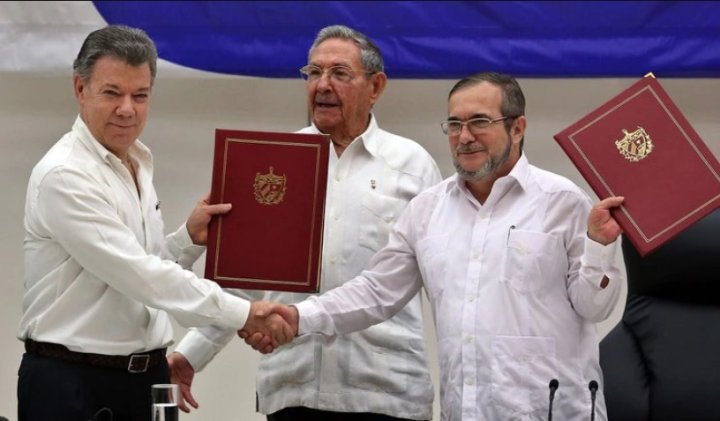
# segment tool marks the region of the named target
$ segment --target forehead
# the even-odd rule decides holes
[[[90,78],[92,81],[104,84],[109,84],[121,86],[126,85],[131,85],[135,88],[151,87],[151,73],[149,64],[147,62],[137,66],[133,66],[121,59],[111,56],[104,56],[97,60],[93,66]]]
[[[462,118],[469,118],[470,116],[483,114],[494,117],[499,117],[502,103],[502,92],[500,87],[484,81],[481,83],[463,88],[453,93],[448,102],[448,111],[450,116]]]
[[[337,65],[341,64],[348,65],[355,67],[361,63],[360,56],[360,47],[353,41],[345,39],[332,38],[320,43],[312,52],[310,56],[310,60],[312,64],[319,64],[325,67]]]

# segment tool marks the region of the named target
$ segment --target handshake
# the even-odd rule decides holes
[[[244,339],[246,343],[255,349],[264,354],[273,352],[276,348],[292,341],[297,334],[299,325],[299,317],[297,309],[293,306],[289,306],[274,302],[266,301],[256,301],[251,304],[249,316],[245,324],[242,329],[238,331],[238,336]]]

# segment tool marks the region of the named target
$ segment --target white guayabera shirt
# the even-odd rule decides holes
[[[437,334],[440,371],[442,420],[545,420],[548,412],[548,383],[554,378],[559,380],[553,411],[558,420],[589,419],[591,401],[587,385],[591,379],[602,383],[595,324],[608,317],[619,299],[623,277],[619,240],[605,247],[586,237],[587,219],[591,204],[587,195],[567,179],[530,165],[523,155],[508,176],[497,179],[486,202],[482,206],[455,175],[413,199],[389,235],[388,245],[374,257],[369,270],[341,287],[298,304],[301,334],[320,332],[326,335],[343,334],[364,328],[394,313],[424,286],[431,302]],[[607,419],[602,390],[597,393],[596,420]],[[605,290],[599,285],[604,274],[611,279]]]
[[[393,319],[359,332],[340,336],[329,342],[319,336],[304,336],[262,358],[257,376],[258,411],[268,414],[287,407],[302,406],[324,410],[344,412],[370,412],[411,419],[431,419],[434,394],[426,360],[420,295],[415,293]],[[368,129],[347,147],[339,159],[331,148],[324,225],[323,257],[321,275],[321,292],[331,290],[358,275],[368,264],[373,254],[385,245],[389,231],[409,201],[422,191],[441,181],[440,173],[432,157],[417,143],[380,129],[372,116]],[[235,336],[236,332],[222,329],[205,328],[190,331],[175,350],[186,356],[196,370],[200,369]],[[254,296],[286,303],[295,303],[309,296],[305,294],[271,292]],[[299,131],[303,133],[320,133],[312,126]]]

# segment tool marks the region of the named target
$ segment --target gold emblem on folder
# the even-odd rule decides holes
[[[632,162],[637,162],[648,156],[654,148],[652,141],[649,135],[643,128],[638,126],[638,129],[632,132],[628,132],[626,129],[622,129],[625,136],[621,139],[614,142],[619,152],[628,160]]]
[[[274,205],[279,204],[283,200],[286,189],[286,184],[287,180],[285,175],[281,176],[273,174],[273,167],[269,167],[269,174],[264,174],[256,173],[254,184],[254,194],[257,202],[264,205]]]

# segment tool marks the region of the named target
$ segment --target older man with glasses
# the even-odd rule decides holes
[[[371,110],[382,94],[387,82],[382,55],[376,45],[363,34],[344,26],[329,26],[319,32],[309,52],[308,64],[299,70],[306,83],[307,98],[312,124],[300,133],[329,133],[335,152],[330,154],[321,281],[321,291],[328,291],[357,275],[367,266],[373,254],[384,246],[392,224],[412,198],[442,179],[433,158],[415,142],[380,129]],[[385,322],[362,331],[340,336],[329,342],[318,336],[307,336],[264,357],[261,361],[257,378],[258,410],[271,421],[294,420],[428,420],[432,418],[433,389],[426,360],[420,293],[415,293],[394,317]],[[230,341],[236,332],[225,329],[200,329],[189,332],[169,358],[175,381],[180,383],[184,398],[193,406],[198,407],[190,392],[193,375]],[[307,298],[306,294],[272,292],[264,294],[264,298],[293,304]]]
[[[607,419],[602,391],[596,388],[602,381],[595,324],[607,318],[619,300],[623,276],[619,243],[620,228],[609,209],[621,205],[623,197],[610,197],[592,206],[588,196],[570,180],[531,165],[521,149],[527,125],[524,96],[518,82],[510,76],[493,73],[480,73],[461,80],[449,91],[448,118],[440,126],[447,135],[457,174],[416,196],[390,232],[388,243],[372,260],[372,265],[356,278],[324,294],[283,309],[290,322],[300,335],[295,339],[302,342],[314,332],[329,336],[344,335],[387,319],[424,287],[431,303],[437,332],[442,420],[551,420],[553,396],[557,419],[570,420],[590,419],[595,402],[598,421]]]

